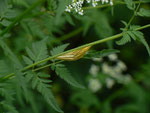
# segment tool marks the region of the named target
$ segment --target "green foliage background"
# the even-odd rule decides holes
[[[65,8],[72,0],[0,0],[0,113],[55,113],[59,112],[72,113],[150,113],[150,61],[149,56],[150,52],[149,48],[150,24],[150,11],[149,0],[136,1],[128,0],[114,0],[114,4],[112,7],[108,4],[100,5],[94,8],[85,4],[84,8],[84,15],[80,16],[74,12],[70,13],[65,12]],[[100,68],[102,64],[90,59],[97,57],[105,57],[113,53],[117,53],[119,58],[125,62],[128,68],[127,73],[132,74],[132,80],[127,84],[117,83],[110,89],[104,85],[98,92],[94,93],[88,88],[88,78],[92,75],[89,75],[89,69],[92,64],[97,64]],[[79,49],[77,47],[82,45],[86,47],[88,42],[92,45],[91,51],[84,58],[77,61],[62,61],[55,59],[66,49],[76,48],[74,50]],[[104,74],[100,71],[98,75],[100,81],[104,84],[104,78],[108,76]],[[105,43],[98,44],[101,42],[92,43],[90,42],[106,39]],[[113,35],[119,34],[122,33],[115,38],[123,37],[121,39],[113,40]]]

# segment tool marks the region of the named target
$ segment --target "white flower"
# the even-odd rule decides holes
[[[107,56],[109,57],[108,58],[112,61],[116,61],[118,58],[116,54],[111,54]]]
[[[74,9],[74,11],[81,15],[83,15],[83,11],[82,7],[85,1],[88,3],[91,3],[93,7],[95,7],[99,4],[97,3],[101,1],[102,4],[107,3],[109,2],[111,6],[112,4],[113,6],[113,1],[111,0],[72,0],[72,3],[70,5],[66,6],[66,7],[65,11],[70,12],[71,12],[72,9]]]
[[[102,69],[103,73],[107,74],[111,74],[113,70],[112,67],[110,67],[107,63],[103,63],[102,65]]]
[[[96,62],[100,62],[103,61],[103,58],[92,58],[92,60]]]
[[[89,72],[89,73],[95,77],[96,77],[99,71],[99,67],[96,65],[92,64],[90,69]]]
[[[90,90],[91,88],[91,91],[96,92],[103,87],[102,86],[102,85],[99,80],[95,78],[91,78],[89,81],[89,85],[88,86]]]
[[[112,87],[115,83],[115,81],[114,80],[110,78],[106,78],[106,87],[108,88],[112,88]]]
[[[127,70],[127,67],[124,62],[120,61],[118,61],[117,66],[119,68],[124,71]]]
[[[72,6],[70,4],[68,7],[67,5],[65,11],[67,12],[71,12]]]

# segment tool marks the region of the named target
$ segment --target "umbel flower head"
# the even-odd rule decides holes
[[[73,10],[77,13],[81,15],[83,15],[83,11],[84,12],[82,8],[82,7],[84,3],[85,2],[90,3],[88,4],[92,4],[93,7],[96,7],[98,5],[98,1],[99,2],[103,3],[101,4],[108,3],[111,5],[113,5],[113,0],[72,0],[72,3],[70,5],[66,6],[65,12],[66,11],[67,12],[71,12]]]

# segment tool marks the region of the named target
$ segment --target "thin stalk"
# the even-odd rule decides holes
[[[128,28],[131,23],[135,17],[135,16],[137,12],[140,7],[141,1],[139,1],[139,3],[135,11],[134,12],[133,16],[132,16],[127,25],[126,28]]]
[[[105,42],[116,39],[122,37],[123,34],[122,33],[106,38],[96,41],[83,45],[73,49],[63,52],[53,56],[47,58],[43,60],[37,62],[24,68],[25,69],[19,71],[23,71],[22,72],[27,70],[31,68],[36,66],[37,65],[48,61],[52,59],[54,59],[59,56],[62,55],[63,55],[70,52],[80,49],[85,47],[92,46]],[[12,73],[8,75],[0,79],[3,79],[1,80],[8,79],[13,76],[14,76],[14,73]],[[150,27],[150,24],[143,26],[136,29],[136,30],[140,30]],[[46,68],[48,66],[47,64]],[[42,70],[44,68],[43,66]]]
[[[45,65],[38,68],[31,70],[34,72],[38,71],[51,66],[55,64],[57,64],[65,61],[62,60],[60,61],[54,62],[50,64]],[[0,79],[0,82],[4,81],[8,79],[10,79],[14,77],[14,73],[12,73],[4,77],[1,78],[3,79]],[[25,75],[27,73],[22,73]]]
[[[54,40],[50,43],[55,43],[63,41],[68,39],[82,32],[83,31],[83,27],[81,27],[77,29],[59,38],[57,39],[59,40]]]
[[[57,64],[65,61],[62,60],[57,62],[56,62],[42,66],[33,70],[34,72],[37,71],[38,71],[51,66],[52,65]]]
[[[83,7],[84,10],[92,9],[103,8],[111,6],[110,4],[105,4],[103,5],[102,5],[94,7],[93,6],[87,7]],[[115,3],[114,1],[113,7],[115,5],[119,5],[120,4],[125,5],[126,3],[125,2],[117,1]],[[133,2],[136,4],[143,3],[148,3],[145,1],[141,1],[143,2],[137,1]]]
[[[16,18],[11,24],[0,33],[0,38],[5,34],[18,22],[23,19],[26,14],[27,14],[33,9],[38,6],[38,5],[44,1],[45,0],[38,0],[33,4],[31,6],[18,16]]]

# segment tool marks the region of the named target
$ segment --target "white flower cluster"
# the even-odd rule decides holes
[[[72,0],[72,3],[70,5],[66,6],[66,10],[64,11],[68,12],[72,12],[70,11],[75,10],[75,12],[81,15],[83,15],[83,11],[82,7],[85,1],[88,3],[91,3],[93,7],[95,7],[99,4],[97,3],[100,2],[103,4],[106,3],[110,3],[110,5],[113,5],[113,0]]]
[[[107,85],[105,86],[110,89],[111,88],[115,85],[116,82],[122,84],[127,84],[131,82],[132,80],[132,78],[130,74],[124,74],[123,72],[127,70],[127,66],[126,65],[123,61],[119,60],[117,54],[112,54],[108,56],[108,61],[106,61],[102,58],[94,58],[93,61],[99,63],[101,63],[101,68],[99,65],[93,64],[92,64],[90,69],[89,72],[90,76],[88,76],[88,86],[91,91],[95,93],[99,91],[103,86],[103,85]],[[104,76],[101,74],[103,73],[105,75],[109,75],[106,77],[104,77],[105,83],[101,82],[100,76]],[[117,63],[114,65],[110,65],[110,61],[112,63]],[[101,73],[100,71],[102,71],[102,73]]]

